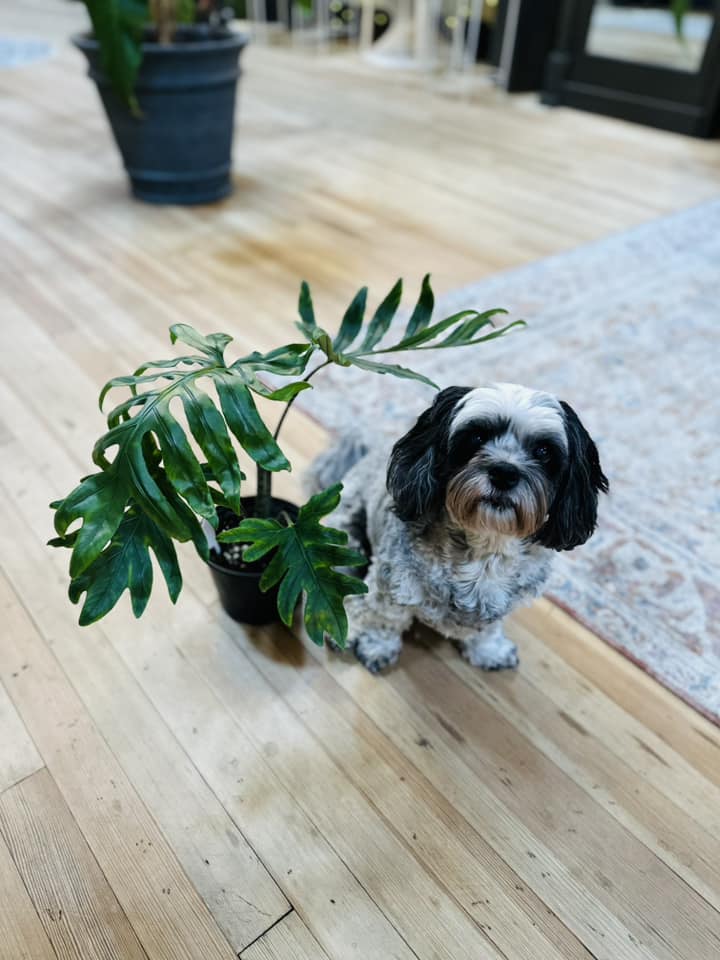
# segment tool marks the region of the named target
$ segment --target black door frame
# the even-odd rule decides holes
[[[720,97],[720,0],[715,2],[715,21],[700,68],[696,73],[592,55],[585,52],[594,0],[565,0],[560,15],[555,47],[548,58],[542,102],[553,105],[566,105],[697,136],[713,136]]]

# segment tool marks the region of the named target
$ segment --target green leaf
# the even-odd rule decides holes
[[[208,365],[208,359],[204,357],[190,355],[164,360],[149,361],[143,364],[134,371],[134,376],[140,376],[150,369],[154,368],[163,369],[174,368],[180,365]]]
[[[312,497],[301,509],[294,524],[285,527],[275,520],[251,518],[242,521],[237,528],[220,534],[219,539],[224,542],[242,542],[250,544],[243,556],[249,561],[275,552],[261,579],[261,587],[264,591],[279,584],[278,611],[284,623],[290,627],[297,602],[303,593],[306,598],[304,622],[309,636],[317,644],[322,644],[326,635],[342,647],[346,644],[348,626],[344,603],[346,596],[367,593],[367,586],[362,580],[334,569],[338,566],[359,567],[366,563],[366,557],[347,547],[347,534],[323,525],[320,521],[337,507],[343,486],[337,484]]]
[[[368,291],[367,287],[362,287],[355,296],[344,315],[339,332],[333,342],[333,347],[336,353],[341,353],[355,341],[361,329],[365,311]]]
[[[264,354],[255,352],[234,362],[229,369],[243,373],[264,371],[280,375],[298,375],[303,373],[313,352],[313,347],[307,343],[289,344]]]
[[[691,6],[691,0],[670,0],[670,8],[674,23],[676,36],[679,41],[684,41],[684,19]]]
[[[72,542],[73,551],[69,571],[72,577],[78,576],[94,562],[115,533],[122,520],[126,504],[126,498],[122,484],[114,473],[96,473],[84,479],[57,507],[54,520],[55,529],[60,538],[65,538],[69,525],[82,517],[83,521]]]
[[[260,417],[249,389],[229,372],[216,374],[215,381],[223,413],[230,428],[248,454],[262,467],[267,471],[291,470],[290,464]]]
[[[100,46],[100,58],[103,70],[116,94],[138,116],[140,111],[134,94],[136,80],[143,57],[142,44],[143,29],[148,19],[148,4],[139,0],[85,0],[92,24],[94,36]]]
[[[466,347],[475,345],[497,339],[504,336],[512,329],[524,327],[528,324],[523,320],[516,320],[481,337],[477,337],[469,340],[464,340],[461,344],[451,343],[444,341],[416,347],[419,350],[428,350],[439,349],[447,347],[460,346]]]
[[[195,0],[177,0],[176,5],[175,18],[178,23],[191,23],[195,21],[196,8],[196,4]]]
[[[399,279],[377,309],[369,325],[361,347],[361,351],[370,350],[380,341],[387,331],[398,309],[401,300],[403,286],[402,279]]]
[[[471,341],[475,334],[481,329],[489,325],[492,326],[492,318],[497,315],[502,314],[507,314],[506,310],[499,308],[495,308],[482,313],[476,313],[461,323],[445,338],[435,346],[442,347],[463,345]]]
[[[405,338],[410,337],[424,329],[429,323],[434,307],[435,298],[430,281],[430,274],[426,274],[422,282],[420,295],[417,303],[409,320],[404,336]]]
[[[111,541],[89,568],[72,579],[69,589],[70,600],[76,604],[84,593],[85,599],[79,620],[81,626],[89,625],[105,616],[115,605],[126,588],[130,591],[133,613],[139,618],[144,611],[152,591],[153,573],[149,553],[151,547],[155,553],[166,581],[171,599],[175,602],[180,591],[182,582],[174,547],[171,540],[145,516],[130,510],[119,525]]]
[[[182,400],[189,427],[195,439],[206,457],[213,477],[218,483],[230,508],[237,514],[241,514],[240,492],[242,475],[237,458],[223,418],[208,395],[199,390],[185,389],[182,394]]]
[[[128,418],[131,414],[132,408],[136,406],[141,406],[148,400],[148,396],[144,394],[134,395],[119,404],[110,411],[107,416],[108,427],[112,428]]]
[[[313,304],[309,286],[306,281],[302,281],[300,291],[298,306],[298,311],[301,318],[302,322],[307,328],[312,329],[316,326]]]
[[[352,358],[352,364],[362,369],[380,374],[389,374],[402,379],[408,379],[421,382],[435,389],[439,389],[438,385],[424,375],[399,365],[389,364],[368,360],[362,357],[357,356]]]
[[[411,336],[404,336],[402,340],[391,347],[386,348],[381,352],[396,352],[411,349],[434,339],[441,333],[469,317],[475,317],[478,313],[473,310],[463,310],[431,325],[423,328]]]
[[[110,390],[121,387],[129,387],[134,393],[137,387],[144,384],[155,382],[161,379],[172,381],[184,377],[185,373],[178,371],[160,370],[154,373],[139,376],[135,375],[120,376],[110,379],[103,387],[99,396],[99,408],[102,410],[105,398]]]
[[[308,336],[309,341],[321,350],[329,360],[342,366],[350,366],[350,361],[345,355],[338,353],[334,347],[332,338],[325,330],[316,325],[311,331],[299,324],[295,324],[299,329]]]
[[[247,383],[253,391],[266,398],[275,401],[286,402],[292,400],[299,393],[312,388],[312,384],[306,381],[297,381],[276,389],[272,389],[268,387],[256,378]]]
[[[178,340],[195,349],[209,358],[220,364],[224,364],[224,350],[234,338],[224,333],[215,333],[207,335],[201,335],[192,327],[186,324],[175,324],[170,327],[170,338],[174,345]]]

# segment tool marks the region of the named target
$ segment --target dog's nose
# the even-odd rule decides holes
[[[520,470],[511,464],[503,463],[492,466],[488,472],[489,477],[494,487],[499,490],[506,491],[513,489],[517,484],[520,478]]]

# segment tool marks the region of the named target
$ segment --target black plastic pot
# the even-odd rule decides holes
[[[213,560],[211,551],[211,558],[208,564],[224,610],[233,619],[241,623],[251,625],[265,625],[279,621],[277,606],[278,589],[274,588],[266,592],[261,591],[259,585],[263,569],[232,570]],[[293,519],[297,516],[298,507],[282,499],[272,498],[273,510],[276,515],[284,511]],[[253,515],[255,497],[243,497],[242,502],[246,515]],[[222,527],[228,528],[237,524],[224,522],[223,509],[219,510]]]
[[[133,195],[142,200],[162,204],[197,204],[217,201],[231,192],[231,158],[237,81],[240,73],[239,56],[248,39],[225,28],[211,32],[205,27],[197,26],[180,29],[175,42],[169,46],[147,41],[143,45],[143,59],[136,86],[136,94],[142,116],[136,117],[114,92],[102,69],[98,43],[89,35],[75,35],[72,42],[88,57],[88,74],[95,81],[131,183]]]

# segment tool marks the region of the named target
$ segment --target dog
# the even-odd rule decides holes
[[[344,488],[341,504],[327,520],[348,534],[350,544],[370,558],[365,576],[369,593],[348,599],[349,647],[370,672],[376,673],[398,662],[403,634],[415,619],[451,639],[470,664],[491,671],[518,665],[517,647],[505,637],[501,622],[516,606],[537,596],[548,578],[553,551],[571,550],[587,541],[596,528],[599,493],[608,493],[609,483],[602,470],[597,447],[571,407],[550,394],[507,382],[473,388],[454,386],[440,391],[410,430],[391,447],[364,443],[355,435],[347,436],[315,462],[312,482],[317,488],[342,480]]]

